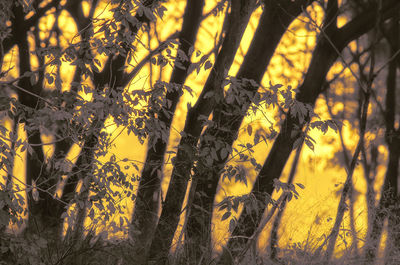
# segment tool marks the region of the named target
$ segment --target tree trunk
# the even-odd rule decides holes
[[[389,157],[384,184],[382,188],[380,201],[374,216],[371,232],[367,240],[365,252],[365,256],[367,263],[374,263],[379,246],[384,223],[386,218],[389,217],[388,242],[397,242],[393,240],[398,238],[398,232],[395,221],[398,217],[398,213],[395,209],[398,201],[398,172],[400,152],[400,140],[399,136],[400,128],[395,128],[396,106],[396,74],[397,72],[396,57],[389,62],[388,74],[386,82],[387,88],[385,103],[386,110],[385,115],[386,136],[385,136],[389,151]],[[397,53],[399,46],[399,42],[398,38],[399,34],[398,18],[398,14],[391,20],[390,36],[392,36],[390,48],[390,59]],[[394,243],[390,252],[395,251],[398,243]]]
[[[108,115],[104,115],[101,119],[96,118],[92,123],[90,130],[93,130],[87,136],[86,140],[83,145],[81,152],[64,186],[60,200],[72,204],[75,200],[77,184],[86,176],[77,173],[83,168],[89,167],[94,160],[94,152],[93,151],[99,143],[98,136],[103,127]],[[117,55],[110,55],[104,65],[103,70],[99,73],[93,71],[93,82],[96,90],[100,91],[108,86],[111,91],[116,91],[120,92],[127,84],[127,75],[124,71],[123,67],[125,63],[129,49],[130,48],[125,47],[125,54],[121,53]],[[91,28],[87,26],[92,22],[84,18],[82,8],[74,4],[79,3],[80,2],[71,2],[67,4],[67,9],[70,11],[77,23],[81,33],[83,34],[82,38],[85,39],[90,36]],[[142,15],[136,14],[135,17],[139,23],[130,33],[134,35],[138,33],[139,30],[144,23],[149,23],[149,19],[143,14]],[[64,206],[60,204],[58,204],[56,209],[58,214],[62,214]],[[74,80],[79,80],[81,71],[80,69],[76,69]],[[146,6],[151,6],[158,1],[156,0],[151,0],[146,2]],[[98,1],[94,1],[90,13],[93,13]],[[57,148],[66,148],[66,142],[61,142]],[[87,30],[90,32],[85,32]]]
[[[299,87],[299,91],[296,96],[296,100],[304,104],[309,104],[314,105],[317,98],[320,93],[326,75],[332,65],[336,60],[339,54],[348,43],[370,30],[376,24],[376,9],[371,9],[361,15],[356,17],[344,26],[337,30],[332,29],[327,32],[323,32],[314,51],[310,65],[302,85]],[[305,126],[301,124],[289,113],[286,118],[267,158],[258,176],[253,188],[252,193],[257,198],[265,201],[265,194],[272,194],[273,188],[273,178],[279,178],[292,150],[294,142],[300,137],[299,130]],[[260,222],[266,206],[264,202],[264,207],[255,210],[250,214],[243,212],[223,254],[221,259],[222,265],[225,260],[229,264],[230,253],[235,245],[242,245],[247,241],[244,237],[250,237],[254,232]],[[394,14],[400,3],[393,0],[384,2],[382,8],[382,18],[386,19]],[[235,257],[235,252],[231,254]]]
[[[158,264],[164,264],[168,257],[168,253],[180,218],[182,205],[186,191],[188,181],[190,177],[190,171],[196,155],[196,147],[201,132],[204,126],[200,118],[209,116],[215,106],[222,100],[223,94],[223,89],[222,85],[228,72],[240,43],[241,38],[248,23],[251,14],[254,9],[256,1],[234,0],[231,4],[231,11],[227,19],[229,20],[227,32],[223,42],[222,47],[216,59],[215,65],[212,69],[201,94],[194,107],[191,108],[188,113],[183,133],[174,162],[174,166],[169,187],[164,204],[162,206],[162,211],[158,225],[155,232],[155,236],[150,247],[150,256],[152,261]],[[211,98],[208,96],[212,93]]]
[[[48,193],[38,190],[32,189],[32,184],[44,182],[43,190],[49,189],[54,182],[45,173],[45,162],[40,132],[39,128],[29,122],[32,117],[30,112],[38,108],[41,103],[37,98],[18,89],[18,98],[24,109],[19,111],[23,111],[25,115],[21,116],[25,125],[29,145],[32,145],[32,152],[27,152],[26,171],[26,179],[29,216],[29,224],[28,228],[35,228],[41,231],[46,220],[51,218],[50,210],[47,204],[48,200]],[[23,26],[24,22],[17,19],[25,16],[22,6],[13,6],[14,17],[12,23],[12,36],[19,36],[16,42],[19,53],[19,69],[20,73],[31,72],[30,56],[29,51],[29,46],[27,38],[27,32]],[[19,79],[18,86],[39,96],[42,93],[41,84],[32,84],[29,77]],[[33,197],[32,192],[37,192],[39,198]]]
[[[189,238],[186,242],[190,243],[188,249],[198,253],[191,253],[190,257],[194,260],[194,265],[202,255],[201,251],[205,249],[206,251],[210,252],[212,227],[211,221],[215,197],[221,172],[225,165],[229,155],[221,156],[222,149],[229,150],[237,137],[239,128],[258,89],[258,88],[247,83],[242,89],[246,90],[250,93],[239,102],[235,101],[227,104],[226,97],[223,101],[214,111],[213,120],[213,125],[207,128],[200,139],[200,152],[201,156],[197,164],[193,178],[197,182],[197,186],[192,184],[192,189],[197,189],[192,203],[196,206],[191,208],[188,218],[187,233]],[[238,79],[248,79],[260,83],[263,76],[273,54],[281,38],[286,31],[291,22],[295,19],[306,6],[306,1],[296,1],[295,3],[288,1],[278,4],[274,1],[267,1],[251,44],[237,75]],[[206,158],[210,156],[210,152],[213,148],[221,159],[212,161],[212,164],[207,164]],[[218,141],[220,148],[217,150],[215,145]],[[206,244],[203,249],[199,248],[202,244]]]
[[[169,132],[176,107],[183,92],[182,87],[187,77],[190,63],[190,60],[175,63],[182,63],[185,69],[175,65],[171,76],[170,83],[176,87],[176,89],[168,90],[166,96],[167,106],[162,106],[162,110],[158,111],[157,115],[159,120],[165,127],[166,132],[153,132],[157,135],[150,135],[147,155],[138,189],[132,222],[135,230],[141,232],[133,236],[135,248],[137,258],[145,259],[147,250],[151,241],[158,219],[158,214],[160,197],[159,192],[160,192],[164,160],[164,156],[169,138]],[[201,22],[204,0],[188,0],[183,18],[182,30],[179,35],[179,49],[188,55],[190,48],[194,46],[198,30]],[[160,136],[165,133],[167,134],[167,138]]]

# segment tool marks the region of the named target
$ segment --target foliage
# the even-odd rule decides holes
[[[386,261],[395,263],[399,248],[393,242],[400,240],[397,186],[400,154],[397,100],[399,32],[399,2],[395,0],[369,1],[292,1],[226,0],[216,1],[210,10],[205,9],[211,1],[121,0],[65,0],[3,0],[0,6],[0,264],[166,264],[174,258],[176,264],[228,264],[273,262],[277,261],[289,264],[339,262],[362,257],[372,263],[376,257],[384,224],[387,219],[389,235]],[[333,229],[311,248],[307,241],[291,244],[285,249],[278,241],[282,215],[288,202],[306,200],[299,189],[307,191],[307,187],[295,179],[300,153],[304,161],[308,153],[323,157],[345,171],[347,177],[337,194],[341,196]],[[360,253],[359,234],[355,226],[355,202],[365,194],[357,192],[352,176],[360,163],[364,171],[368,217],[365,253]],[[227,225],[227,242],[220,256],[215,257],[216,222]],[[266,226],[271,227],[269,255],[264,258],[256,242]],[[137,139],[137,146],[129,146],[130,155],[122,155],[122,150],[114,150],[121,135],[127,139]],[[297,58],[286,46],[299,46],[297,31],[313,36],[312,45],[307,38]],[[376,201],[377,167],[387,166],[380,199]],[[330,138],[335,157],[320,154],[317,147]],[[359,139],[353,153],[345,140],[346,124],[350,124],[351,137]],[[147,145],[146,158],[139,161],[131,157],[140,150],[139,145]],[[284,169],[294,149],[296,155],[286,182]],[[333,255],[334,249],[342,245],[348,250],[341,259]],[[378,145],[386,147],[388,159],[378,158]],[[351,229],[340,229],[348,209]],[[280,73],[273,75],[276,65],[272,58],[282,61]],[[162,187],[171,169],[169,188]],[[211,20],[219,29],[206,29]],[[266,160],[261,163],[260,154],[267,152]],[[135,204],[133,214],[126,202]],[[249,31],[252,39],[249,47],[247,38]],[[238,187],[246,192],[231,192]],[[305,65],[298,76],[300,64]],[[327,104],[321,112],[321,102]],[[256,18],[259,23],[251,29]]]

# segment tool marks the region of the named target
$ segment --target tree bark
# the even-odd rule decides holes
[[[343,49],[348,43],[362,35],[371,29],[375,25],[376,19],[376,10],[371,8],[366,12],[356,17],[339,29],[322,33],[313,54],[309,68],[296,96],[296,100],[304,104],[309,104],[313,106],[321,90],[326,75],[332,65],[336,60]],[[272,194],[273,188],[273,178],[279,178],[293,148],[294,142],[300,137],[299,130],[305,126],[301,123],[289,113],[281,126],[281,130],[277,137],[252,189],[252,193],[261,201],[265,201],[265,194]],[[266,206],[264,202],[264,207],[255,210],[250,214],[243,212],[239,219],[221,259],[222,264],[229,255],[235,245],[242,245],[247,241],[244,237],[250,237],[254,232],[260,222]],[[382,18],[386,19],[398,11],[400,3],[396,1],[384,1],[382,8]],[[232,253],[234,257],[236,253]]]
[[[248,92],[244,98],[239,102],[236,100],[230,104],[226,101],[227,95],[214,111],[213,120],[213,125],[208,127],[203,134],[200,140],[200,152],[201,156],[194,171],[193,181],[198,183],[192,185],[191,189],[196,189],[193,203],[196,207],[191,207],[187,227],[187,233],[189,238],[186,242],[190,243],[189,250],[193,250],[198,253],[191,253],[190,257],[198,261],[202,254],[199,246],[206,244],[203,248],[210,252],[212,227],[211,220],[212,216],[214,199],[216,194],[221,172],[225,165],[229,155],[221,156],[221,149],[229,150],[237,137],[239,128],[258,89],[258,88],[247,83],[242,89]],[[248,79],[260,83],[263,76],[269,64],[271,58],[281,38],[290,24],[310,2],[306,1],[295,1],[297,2],[285,1],[278,3],[275,1],[267,1],[252,42],[236,77],[238,79]],[[210,156],[212,148],[217,152],[219,159],[213,160],[211,165],[202,160]],[[216,148],[217,141],[220,148]]]
[[[174,86],[174,89],[168,89],[166,95],[166,101],[170,103],[163,107],[157,114],[159,120],[163,125],[166,131],[164,132],[152,132],[156,135],[150,135],[147,154],[138,189],[132,222],[135,230],[140,231],[140,234],[134,235],[134,248],[138,253],[137,257],[145,259],[147,250],[151,241],[158,219],[158,214],[160,198],[160,192],[164,160],[165,153],[169,137],[169,133],[176,107],[183,92],[182,87],[187,77],[190,63],[190,57],[187,61],[177,62],[174,68],[169,82]],[[181,31],[179,35],[179,50],[183,51],[188,56],[190,47],[194,47],[198,30],[201,22],[204,0],[188,0],[183,18],[183,22]],[[177,66],[178,63],[182,63],[184,68]],[[167,134],[166,138],[161,136],[161,134]]]
[[[40,183],[42,181],[50,185],[48,178],[44,173],[44,155],[41,144],[40,132],[39,128],[31,123],[30,120],[32,117],[31,112],[39,107],[40,102],[37,98],[18,89],[18,97],[20,102],[24,109],[19,111],[25,112],[22,116],[22,122],[24,122],[27,133],[27,140],[29,145],[32,145],[32,152],[27,154],[26,169],[26,178],[28,205],[29,217],[28,217],[30,224],[36,223],[35,227],[41,230],[46,219],[49,208],[45,204],[47,201],[48,194],[39,190],[38,189],[39,199],[37,202],[32,195],[33,190],[31,187],[34,182]],[[19,69],[20,73],[27,73],[31,72],[30,56],[29,51],[29,46],[27,38],[27,32],[24,26],[24,21],[19,21],[18,18],[24,17],[24,12],[22,6],[18,6],[14,5],[13,10],[14,17],[12,20],[12,36],[19,36],[16,40],[16,44],[18,48]],[[37,95],[41,94],[41,84],[31,84],[29,77],[23,77],[18,82],[18,86]],[[27,227],[31,228],[34,226],[30,225]],[[46,185],[45,189],[50,186]]]
[[[219,53],[201,94],[194,107],[190,108],[187,117],[183,133],[174,162],[174,166],[169,187],[165,201],[162,206],[162,211],[150,249],[150,253],[151,261],[157,264],[163,264],[167,261],[169,249],[180,218],[182,205],[186,191],[188,181],[190,177],[190,171],[196,155],[196,148],[199,137],[204,126],[200,118],[209,116],[213,109],[221,100],[223,96],[223,89],[222,85],[228,72],[240,43],[242,36],[247,25],[251,14],[255,7],[256,1],[233,0],[231,4],[231,11],[227,18],[229,21],[226,35]],[[213,93],[212,97],[207,97],[209,93]]]
[[[400,153],[400,128],[395,128],[396,108],[396,84],[397,72],[396,57],[389,62],[388,73],[386,83],[387,89],[385,103],[385,119],[386,133],[385,138],[389,151],[389,158],[384,182],[381,193],[381,198],[375,212],[373,220],[371,232],[367,240],[365,252],[366,264],[373,263],[375,260],[379,245],[385,220],[389,217],[388,236],[388,241],[398,242],[400,232],[397,227],[396,220],[399,216],[396,204],[398,201],[398,173]],[[391,21],[390,33],[393,38],[390,42],[390,58],[395,55],[399,47],[399,28],[398,23],[399,15],[397,14]],[[397,242],[388,250],[392,254],[398,249]]]
[[[109,84],[111,90],[121,91],[128,84],[129,80],[126,80],[127,75],[123,69],[129,50],[125,50],[126,53],[113,54],[108,57],[101,72],[100,73],[94,72],[93,75],[93,81],[95,89],[99,91],[103,90]],[[86,28],[89,32],[93,29],[87,27],[90,21],[83,16],[83,11],[78,9],[77,10],[76,1],[67,3],[66,7],[73,16],[76,21],[78,28],[82,31]],[[70,199],[74,197],[75,191],[80,179],[77,174],[72,173],[65,183],[61,199],[69,202]],[[83,144],[81,153],[78,158],[77,162],[72,172],[79,171],[82,162],[81,160],[81,156],[85,150],[90,150],[96,147],[99,141],[91,139],[98,136],[89,134],[87,138],[88,140]],[[144,23],[149,23],[149,19],[143,14],[142,15],[136,14],[135,17],[139,23],[132,29],[131,34],[137,34],[139,30]],[[104,115],[105,118],[101,120],[96,119],[93,123],[100,124],[104,124],[104,123],[108,115]],[[149,7],[160,0],[150,0],[145,4]],[[74,78],[76,80],[80,79],[79,74],[80,70],[77,69],[78,72]],[[86,32],[81,32],[85,35],[81,38],[85,39],[88,36]],[[94,13],[94,7],[90,12],[90,13]],[[96,6],[97,0],[92,3]],[[98,132],[103,128],[97,128]],[[60,145],[66,145],[63,141]],[[59,146],[58,148],[67,148]],[[130,76],[131,80],[134,76]]]

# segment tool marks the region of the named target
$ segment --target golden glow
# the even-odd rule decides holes
[[[321,244],[332,228],[340,197],[338,195],[346,178],[346,171],[343,165],[332,165],[332,160],[341,155],[342,147],[339,135],[329,130],[325,135],[317,130],[310,130],[309,134],[317,143],[314,150],[304,147],[294,182],[303,184],[306,188],[299,191],[301,198],[292,201],[287,205],[279,231],[279,246],[284,249],[291,244],[299,242],[304,247],[315,248]],[[282,89],[295,88],[301,83],[308,66],[316,41],[317,31],[307,23],[310,17],[320,26],[323,18],[323,10],[316,4],[307,8],[308,15],[302,15],[292,23],[280,43],[262,80],[262,86],[268,89],[269,84],[283,84]],[[160,39],[150,38],[148,32],[140,32],[140,42],[136,43],[137,50],[126,71],[130,71],[163,41],[175,32],[180,30],[185,1],[171,1],[165,5],[168,9],[163,19],[150,29],[150,36],[158,35]],[[106,131],[114,136],[114,144],[108,155],[98,159],[105,163],[113,154],[119,159],[127,158],[133,161],[139,161],[138,166],[142,166],[145,159],[147,143],[141,144],[133,134],[128,135],[124,128],[116,126],[110,117],[106,123]],[[199,73],[193,72],[184,83],[195,91],[194,97],[185,92],[180,101],[174,117],[168,151],[175,150],[180,138],[179,132],[183,129],[188,105],[195,103],[210,71],[202,69]],[[221,26],[225,12],[214,16],[210,16],[202,22],[194,48],[203,55],[210,53],[221,32]],[[278,112],[277,108],[268,108],[246,117],[235,145],[242,143],[252,142],[245,129],[250,124],[262,133],[268,133],[271,121],[274,128],[278,130],[280,121],[275,119]],[[357,165],[353,178],[355,190],[361,194],[354,203],[355,222],[358,238],[364,238],[366,233],[367,214],[365,197],[366,191],[366,184],[362,167]],[[168,65],[163,67],[146,64],[128,86],[126,90],[149,89],[157,80],[168,81],[173,69]],[[229,75],[233,76],[237,73],[252,39],[262,11],[261,6],[253,13],[232,66],[229,71]],[[224,180],[216,198],[216,204],[226,196],[247,194],[250,190],[257,173],[249,162],[243,165],[248,169],[249,186]],[[79,42],[78,31],[72,18],[68,12],[62,11],[58,20],[62,36],[60,44],[62,48],[70,44]],[[358,140],[358,134],[356,125],[345,122],[342,130],[345,146],[352,155]],[[228,235],[227,230],[229,219],[223,222],[219,221],[224,212],[214,211],[215,234],[216,250]],[[41,41],[48,38],[51,44],[56,45],[56,39],[48,33],[56,22],[53,14],[49,14],[40,20],[39,26]],[[46,67],[48,74],[60,70],[64,91],[68,90],[75,67],[64,61],[58,70],[53,67]],[[273,142],[262,142],[254,147],[254,156],[258,163],[263,163]],[[350,70],[338,60],[333,66],[327,77],[328,81],[340,73],[342,77],[353,78]],[[25,177],[24,164],[25,152],[18,152],[13,174],[22,182]],[[172,168],[170,157],[166,157],[162,187],[162,196],[165,197]],[[125,205],[126,212],[116,214],[115,218],[123,217],[130,221],[134,204],[132,198],[125,198],[120,204]],[[101,1],[95,13],[96,18],[106,18],[111,16],[109,1]],[[330,119],[324,98],[320,98],[316,104],[315,112],[323,119]],[[5,57],[2,71],[9,66],[18,59],[17,49],[12,49]],[[343,96],[354,88],[345,83],[334,82],[336,93]],[[54,151],[51,136],[42,136],[45,152],[50,158]],[[384,168],[379,166],[374,185],[375,191],[379,191],[384,178]],[[265,249],[271,226],[271,221],[260,238],[259,249]],[[81,148],[76,144],[68,156],[69,162],[74,163]],[[284,169],[281,180],[287,180],[294,155],[294,153]],[[332,108],[333,115],[342,112],[346,106],[342,103],[337,103]],[[206,1],[204,14],[208,13],[218,1]],[[348,246],[338,239],[337,254],[343,253]],[[82,5],[85,15],[89,14],[90,5],[88,1],[83,1]],[[349,229],[349,213],[346,212],[342,228]],[[88,102],[92,99],[92,95],[80,91],[80,95]],[[387,157],[387,150],[381,144],[378,149],[381,155]],[[38,63],[36,56],[31,56],[32,67],[37,69]],[[347,17],[339,17],[338,26],[343,26],[347,21]],[[366,137],[370,143],[378,136],[370,132]],[[180,227],[175,236],[175,242],[179,240],[183,219],[181,218]],[[128,174],[139,174],[132,167],[123,171]],[[99,232],[109,226],[107,222],[96,227]],[[8,76],[17,76],[17,69],[12,69]],[[106,58],[97,54],[103,67]],[[34,36],[28,36],[33,51]],[[100,23],[94,22],[94,32],[99,29]],[[91,219],[87,218],[85,223],[89,228]],[[356,44],[352,41],[350,48],[355,50]],[[45,88],[54,89],[54,85],[47,84]],[[26,137],[20,127],[20,138]],[[215,58],[212,54],[209,59],[214,64]],[[355,66],[351,65],[353,72],[359,71]],[[96,215],[102,215],[101,211],[96,208]],[[278,198],[280,194],[273,193],[273,198]],[[58,185],[58,191],[63,186],[62,182]],[[86,79],[85,84],[92,86]],[[193,61],[199,60],[193,55]],[[233,159],[230,163],[239,163]],[[47,62],[53,58],[46,58]]]

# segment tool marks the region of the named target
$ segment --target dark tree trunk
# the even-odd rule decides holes
[[[357,38],[371,29],[376,24],[376,9],[370,9],[370,10],[355,18],[338,30],[331,29],[322,33],[315,49],[308,71],[296,97],[297,101],[306,104],[314,105],[317,98],[320,93],[326,75],[332,65],[336,60],[343,49],[349,42]],[[253,188],[252,192],[254,196],[265,203],[265,194],[272,194],[273,188],[273,178],[279,178],[293,148],[294,142],[301,136],[299,129],[303,128],[304,124],[300,124],[296,118],[289,113],[286,118],[267,158],[258,176]],[[232,238],[228,242],[227,248],[224,252],[221,260],[222,264],[230,260],[228,252],[233,250],[233,246],[242,245],[248,240],[244,239],[251,236],[255,232],[267,205],[263,203],[265,206],[253,211],[249,214],[243,212],[238,221],[238,223],[232,234]],[[396,13],[400,3],[395,1],[384,1],[382,8],[382,18],[386,19]],[[236,253],[230,253],[235,257]]]
[[[385,220],[389,216],[388,237],[388,242],[392,241],[393,244],[386,244],[392,248],[387,250],[392,254],[398,249],[398,245],[399,233],[396,222],[399,216],[396,204],[398,203],[398,174],[400,151],[400,128],[395,128],[396,106],[396,84],[397,72],[396,57],[389,62],[388,74],[386,82],[387,88],[385,103],[385,111],[386,141],[389,151],[389,158],[384,182],[381,193],[381,198],[377,207],[373,220],[371,232],[366,244],[365,255],[367,263],[374,263],[379,246]],[[399,47],[399,29],[398,20],[399,16],[398,14],[391,20],[390,35],[390,58],[395,55]]]
[[[203,116],[208,117],[216,105],[222,100],[223,94],[223,89],[222,85],[228,72],[240,43],[243,34],[255,5],[255,1],[234,0],[231,4],[231,11],[227,18],[229,21],[226,35],[214,66],[211,71],[203,90],[195,106],[190,109],[188,113],[183,133],[174,162],[174,166],[169,187],[164,204],[162,206],[162,211],[158,225],[155,232],[155,236],[150,247],[150,259],[158,264],[164,264],[167,259],[172,240],[180,218],[182,206],[191,170],[196,154],[196,148],[199,137],[204,126],[200,118]],[[213,93],[212,97],[207,97],[209,93]]]
[[[152,132],[158,135],[150,135],[146,159],[142,173],[136,199],[135,209],[132,221],[134,225],[135,230],[140,231],[140,235],[134,235],[135,245],[135,250],[141,255],[135,255],[144,259],[147,255],[146,253],[152,238],[158,219],[158,214],[160,198],[159,192],[160,192],[164,160],[164,156],[168,141],[170,128],[176,107],[183,92],[182,87],[187,77],[190,63],[190,58],[188,61],[178,62],[176,64],[181,63],[185,69],[176,65],[173,70],[171,77],[170,82],[176,89],[170,90],[169,88],[166,95],[167,106],[162,106],[163,110],[158,111],[158,118],[165,128],[166,132]],[[183,22],[181,31],[179,35],[179,49],[188,55],[190,47],[193,47],[196,40],[197,33],[201,22],[204,0],[188,0],[183,18]],[[165,133],[167,134],[167,140],[160,135]]]
[[[400,135],[400,126],[395,127],[396,121],[396,112],[398,93],[396,92],[398,89],[397,80],[398,76],[397,74],[400,66],[395,63],[399,61],[400,57],[398,53],[400,46],[400,28],[399,24],[400,16],[398,12],[397,15],[392,18],[390,30],[390,34],[393,40],[390,46],[390,53],[391,57],[396,56],[389,64],[389,67],[387,79],[387,83],[386,112],[387,134],[386,138],[389,149],[389,155],[388,176],[390,185],[393,189],[393,198],[394,200],[389,207],[390,211],[388,222],[388,242],[386,252],[386,263],[395,262],[398,258],[398,253],[400,253],[400,248],[399,244],[400,240],[400,230],[399,226],[400,220],[400,209],[399,202],[400,200],[398,187],[399,183]]]
[[[30,225],[27,227],[32,228],[34,223],[36,228],[41,230],[49,212],[49,205],[46,205],[48,197],[48,193],[37,190],[39,197],[39,201],[31,195],[35,191],[31,189],[32,184],[44,182],[47,186],[42,188],[51,187],[52,181],[49,181],[45,175],[44,154],[42,148],[42,143],[39,128],[30,123],[32,116],[32,111],[38,108],[41,103],[38,98],[18,89],[18,95],[19,101],[24,108],[22,118],[22,122],[24,122],[29,145],[32,145],[32,152],[27,154],[26,169],[26,180],[28,200],[29,219]],[[12,36],[18,36],[16,42],[19,53],[19,69],[20,73],[32,72],[31,71],[29,48],[27,37],[27,29],[24,28],[24,21],[18,20],[19,18],[24,17],[23,6],[14,6],[13,11],[14,17],[12,21]],[[24,77],[19,80],[17,85],[22,88],[37,95],[41,95],[41,84],[31,84],[30,78]]]
[[[237,137],[239,128],[258,89],[258,88],[246,83],[245,87],[238,89],[243,89],[249,91],[248,95],[239,102],[235,101],[227,104],[226,97],[223,101],[214,111],[213,120],[213,125],[207,128],[200,140],[200,156],[193,178],[197,185],[192,185],[192,189],[196,190],[193,201],[195,207],[191,207],[187,225],[188,242],[190,242],[189,250],[197,251],[198,253],[192,253],[191,258],[198,261],[201,255],[199,245],[206,244],[205,249],[210,252],[212,227],[211,221],[213,209],[214,200],[221,172],[222,171],[229,156],[221,157],[221,149],[229,150]],[[297,1],[294,3],[290,1],[285,1],[279,4],[274,1],[267,1],[254,37],[247,53],[236,77],[239,79],[248,79],[260,83],[263,76],[273,54],[282,36],[286,31],[291,22],[301,13],[302,9],[306,7],[306,1]],[[219,160],[213,160],[211,165],[202,160],[210,156],[211,149],[215,150],[220,158]],[[221,147],[217,151],[215,144],[218,142]]]
[[[367,241],[365,252],[366,260],[366,264],[372,264],[376,257],[380,242],[384,223],[387,217],[394,213],[388,208],[392,205],[395,205],[397,201],[396,197],[399,160],[400,155],[399,152],[400,144],[392,142],[389,146],[389,159],[387,167],[387,171],[385,176],[385,180],[382,188],[381,197],[375,213],[372,225],[370,236]],[[390,241],[390,234],[388,237]],[[394,228],[389,228],[390,230]]]
[[[103,70],[99,73],[93,71],[93,82],[96,90],[101,91],[107,86],[112,90],[120,92],[125,87],[129,81],[125,80],[128,74],[124,73],[123,67],[125,63],[127,54],[129,52],[128,48],[124,47],[126,54],[120,53],[117,55],[110,55],[104,65]],[[75,196],[76,187],[81,179],[80,175],[75,173],[83,166],[88,166],[84,160],[89,161],[93,161],[92,159],[82,158],[88,155],[84,153],[94,149],[95,149],[98,144],[98,139],[93,139],[98,137],[98,134],[103,128],[107,115],[104,115],[101,120],[97,119],[91,123],[95,125],[90,127],[96,131],[87,135],[87,140],[84,144],[80,153],[78,159],[65,184],[62,193],[61,200],[70,203]],[[87,26],[91,23],[90,19],[85,18],[81,9],[74,1],[67,3],[66,7],[73,16],[76,22],[84,40],[90,36],[92,28]],[[130,33],[134,35],[138,33],[139,30],[144,23],[149,23],[149,19],[144,15],[135,14],[137,15],[135,17],[139,23],[135,26]],[[65,152],[68,148],[68,142],[61,141],[58,147],[60,151]],[[76,69],[74,80],[80,80],[81,69]],[[89,14],[93,14],[98,1],[96,0],[92,4],[92,8]],[[146,2],[146,6],[151,6],[158,1],[156,0],[150,0]],[[61,212],[59,203],[58,208],[58,212]]]

